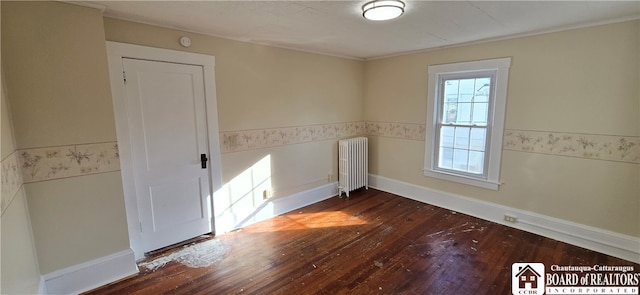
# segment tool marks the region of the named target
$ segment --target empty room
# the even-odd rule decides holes
[[[640,1],[96,1],[0,1],[1,24],[1,219],[0,294],[640,294]]]

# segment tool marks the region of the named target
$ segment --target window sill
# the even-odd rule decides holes
[[[501,183],[496,181],[479,179],[468,177],[460,175],[450,174],[445,172],[430,170],[424,170],[423,172],[424,176],[436,178],[440,179],[459,183],[497,191]]]

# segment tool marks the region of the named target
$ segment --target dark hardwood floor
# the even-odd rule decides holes
[[[141,272],[133,277],[95,290],[86,294],[458,294],[511,294],[511,265],[517,262],[542,262],[548,269],[552,264],[577,266],[606,265],[631,265],[640,271],[640,265],[504,226],[383,192],[370,189],[353,192],[350,199],[333,198],[247,227],[231,233],[220,235],[198,243],[210,243],[216,248],[204,254],[211,265],[206,267],[190,267],[178,259],[173,259],[162,267],[152,270],[141,267]],[[152,263],[185,248],[178,248],[148,257],[146,261]]]

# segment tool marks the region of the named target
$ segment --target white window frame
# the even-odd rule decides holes
[[[496,59],[436,65],[428,66],[428,81],[427,114],[425,144],[424,176],[432,177],[493,190],[498,190],[500,184],[499,180],[504,124],[509,69],[511,62],[511,58],[501,58]],[[439,135],[438,122],[440,120],[439,111],[443,102],[441,95],[440,82],[443,77],[460,76],[472,76],[476,73],[487,73],[492,72],[495,76],[495,80],[492,80],[487,127],[487,144],[485,152],[484,173],[480,175],[473,175],[469,173],[437,168]]]

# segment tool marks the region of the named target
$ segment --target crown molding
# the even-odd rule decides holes
[[[96,9],[100,11],[103,14],[107,7],[108,6],[84,1],[77,1],[61,0],[57,0],[57,1],[69,4],[86,7]]]

